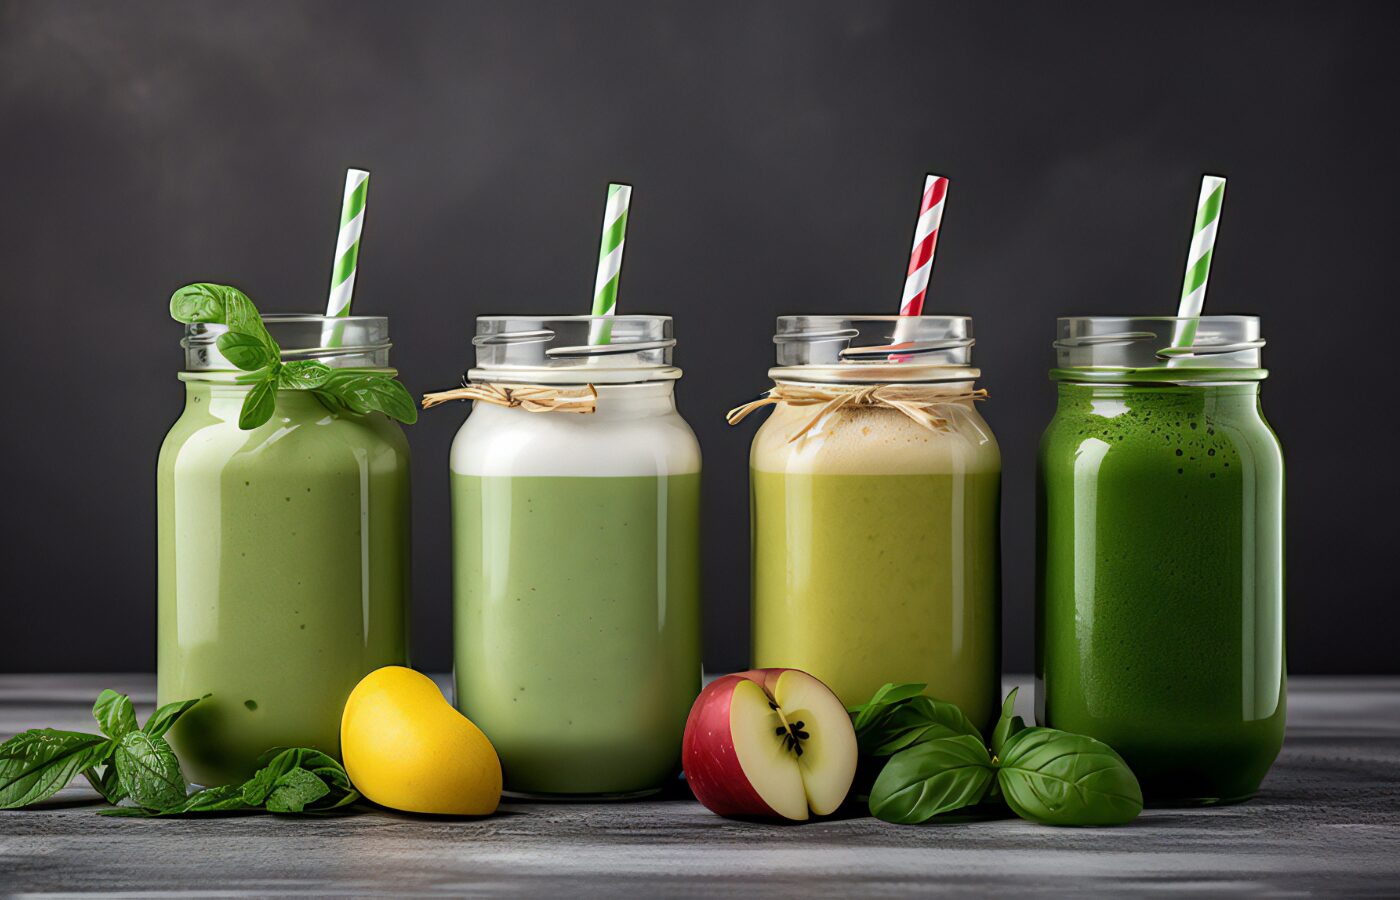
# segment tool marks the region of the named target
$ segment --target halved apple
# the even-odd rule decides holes
[[[833,812],[843,803],[855,776],[858,749],[849,715],[837,697],[820,681],[799,669],[759,669],[723,676],[703,689],[688,716],[683,742],[683,763],[686,777],[697,799],[713,812],[725,816],[779,817],[799,821]]]

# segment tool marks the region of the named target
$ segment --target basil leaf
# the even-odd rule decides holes
[[[338,415],[348,412],[348,407],[336,397],[323,390],[312,390],[311,392],[316,399],[332,414]]]
[[[405,387],[392,376],[385,373],[340,371],[335,373],[322,385],[321,390],[332,395],[351,410],[362,415],[374,412],[380,412],[405,424],[413,424],[417,418],[417,407]]]
[[[0,809],[18,808],[44,800],[61,790],[79,773],[104,762],[112,752],[112,741],[103,736],[50,729],[34,729],[23,732],[0,744]]]
[[[240,786],[230,785],[206,789],[195,793],[186,798],[184,802],[161,810],[128,807],[116,809],[99,811],[103,815],[118,817],[144,817],[171,816],[198,813],[247,811],[253,810],[242,800]]]
[[[109,689],[102,691],[94,704],[92,711],[101,731],[109,737],[118,740],[131,731],[137,730],[136,716],[132,702],[128,696]]]
[[[1023,718],[1014,714],[1014,704],[1019,688],[1014,688],[1004,700],[999,719],[994,728],[991,741],[992,752],[995,756],[1000,757],[1007,741],[1013,736],[1026,728]]]
[[[140,806],[159,810],[180,804],[185,800],[187,787],[175,755],[163,737],[153,736],[141,731],[132,731],[123,737],[116,748],[115,761],[122,788]]]
[[[185,323],[222,323],[226,321],[222,286],[203,283],[197,283],[182,287],[172,294],[170,305],[170,314],[175,320]]]
[[[309,769],[326,767],[341,768],[341,764],[332,757],[319,750],[303,747],[275,747],[266,751],[259,757],[257,764],[261,767],[272,767],[278,770],[278,776],[298,766]]]
[[[873,717],[893,703],[921,694],[927,686],[926,684],[905,683],[901,684],[885,683],[872,697],[867,703],[854,707],[849,710],[853,717],[853,726],[858,730],[871,721]]]
[[[254,337],[271,350],[275,358],[280,358],[280,349],[267,331],[258,311],[250,299],[240,291],[230,286],[220,285],[210,285],[221,293],[224,304],[224,321],[230,331]]]
[[[216,341],[216,345],[221,354],[237,368],[246,371],[256,371],[268,367],[278,359],[278,353],[257,336],[229,331],[219,336]]]
[[[326,784],[329,792],[324,799],[317,801],[314,807],[318,810],[331,809],[347,805],[359,799],[360,795],[351,782],[343,766],[335,759],[319,751],[309,748],[293,748],[289,753],[288,760],[309,771]]]
[[[207,694],[200,698],[174,702],[160,707],[151,716],[141,729],[151,736],[162,736],[170,730],[179,718],[185,714],[192,707],[212,695]]]
[[[225,324],[230,332],[251,336],[280,355],[277,346],[268,333],[254,304],[244,293],[232,286],[208,283],[197,283],[182,287],[171,296],[170,311],[172,318],[185,323]]]
[[[292,769],[300,765],[303,751],[317,755],[320,751],[311,751],[304,748],[275,748],[264,753],[258,761],[260,767],[242,787],[242,794],[244,801],[254,806],[263,806],[280,778]]]
[[[309,390],[321,387],[329,380],[333,372],[330,366],[320,362],[311,360],[303,360],[284,363],[278,374],[278,386],[285,389]]]
[[[1137,779],[1122,758],[1108,746],[1091,737],[1038,727],[1024,730],[1010,738],[1005,746],[998,774],[998,782],[1008,804],[1019,816],[1042,824],[1079,826],[1123,824],[1135,818],[1143,809],[1143,799]]]
[[[296,767],[287,772],[278,779],[265,804],[267,811],[277,813],[300,813],[309,805],[326,796],[330,790],[322,780],[304,768]]]
[[[869,802],[871,814],[885,821],[908,824],[924,822],[938,814],[976,804],[985,796],[994,776],[991,758],[980,738],[968,734],[929,740],[896,753],[883,768],[872,789]]]
[[[275,412],[276,389],[312,390],[317,400],[335,415],[349,410],[361,415],[378,412],[409,425],[417,421],[418,407],[403,385],[392,375],[383,372],[337,371],[314,359],[281,363],[281,349],[268,332],[253,302],[239,290],[227,285],[196,283],[181,288],[171,297],[171,316],[181,322],[223,323],[229,329],[215,341],[220,351],[241,373],[234,382],[253,385],[243,403],[238,427],[247,431],[266,423]]]
[[[242,800],[253,806],[265,806],[271,812],[321,811],[341,807],[357,801],[360,795],[353,787],[342,765],[327,754],[311,748],[275,748],[266,752],[258,761],[262,767],[242,787]],[[298,771],[316,780],[318,787],[312,787]]]
[[[975,737],[980,743],[981,735],[955,704],[920,695],[902,700],[892,705],[856,734],[861,752],[873,756],[887,756],[927,740],[964,735]]]
[[[108,802],[114,805],[118,803],[127,796],[116,771],[115,765],[109,761],[102,769],[102,773],[99,777],[96,766],[85,770],[81,773],[86,777],[90,785]]]
[[[269,375],[250,389],[244,400],[239,419],[239,427],[243,430],[252,430],[266,423],[273,415],[276,405],[276,375]]]
[[[333,786],[328,796],[324,801],[320,801],[314,806],[315,811],[322,812],[344,807],[354,803],[360,799],[361,795],[352,787],[341,788]],[[314,773],[326,780],[325,774],[319,770]]]
[[[249,809],[242,798],[241,785],[226,785],[203,790],[191,795],[179,809],[179,813],[208,812],[223,812]]]

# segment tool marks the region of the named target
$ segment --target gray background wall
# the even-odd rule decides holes
[[[1033,453],[1054,401],[1045,373],[1057,313],[1169,313],[1175,305],[1200,173],[1231,176],[1208,310],[1262,313],[1268,342],[1265,405],[1289,456],[1289,626],[1294,671],[1397,671],[1394,548],[1397,462],[1388,337],[1397,295],[1396,7],[1387,4],[791,3],[218,3],[0,2],[0,296],[5,318],[3,581],[0,594],[0,670],[151,669],[154,655],[154,463],[161,437],[180,411],[178,328],[165,314],[170,290],[194,279],[239,283],[267,311],[323,306],[343,173],[352,164],[374,171],[355,310],[390,315],[404,381],[415,392],[452,385],[467,363],[473,316],[498,312],[583,312],[589,300],[605,182],[636,185],[621,299],[624,310],[677,315],[682,408],[706,450],[707,663],[721,670],[745,665],[747,640],[746,449],[753,427],[726,428],[723,411],[764,387],[774,315],[791,312],[895,311],[922,174],[930,169],[953,177],[929,309],[975,315],[991,421],[1003,445],[1006,668],[1027,671],[1032,639]],[[446,452],[464,407],[431,411],[415,429],[415,663],[433,670],[449,665],[449,564]]]

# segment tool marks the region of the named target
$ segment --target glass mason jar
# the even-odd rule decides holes
[[[998,444],[974,404],[971,319],[951,316],[898,317],[788,316],[778,318],[775,394],[816,397],[818,402],[779,402],[754,437],[750,458],[753,573],[753,657],[756,667],[799,667],[823,681],[848,705],[862,703],[886,682],[924,682],[928,694],[957,703],[977,725],[990,724],[998,707],[1000,660],[999,508],[1001,463]],[[821,399],[866,391],[928,405],[935,422],[924,424],[885,402],[853,400],[833,409]]]
[[[1134,769],[1150,802],[1207,803],[1244,799],[1255,792],[1282,745],[1285,711],[1283,509],[1284,483],[1281,445],[1260,411],[1261,339],[1257,317],[1205,316],[1184,348],[1173,348],[1173,337],[1188,333],[1188,319],[1097,317],[1059,319],[1057,354],[1058,407],[1040,445],[1037,718],[1044,725],[1095,736],[1115,748]]]
[[[238,428],[239,413],[249,387],[233,382],[238,372],[214,346],[223,325],[186,325],[185,409],[162,444],[157,470],[158,536],[158,703],[212,694],[183,717],[169,736],[189,778],[205,786],[236,782],[253,773],[258,755],[276,746],[310,746],[338,757],[341,713],[347,696],[361,677],[380,666],[406,663],[409,584],[409,448],[399,425],[382,415],[331,414],[309,391],[278,390],[273,418],[252,431]],[[334,367],[390,371],[387,318],[268,315],[263,320],[287,359],[315,359]]]
[[[477,401],[451,449],[454,568],[456,706],[490,737],[501,758],[506,790],[517,795],[625,796],[655,791],[678,772],[685,719],[702,683],[699,538],[700,451],[693,433],[677,411],[673,386],[682,373],[670,364],[674,340],[669,316],[482,317],[477,320],[476,367],[468,371],[468,382],[510,392],[559,393],[575,398],[550,411]],[[590,344],[589,329],[610,328],[610,343]]]

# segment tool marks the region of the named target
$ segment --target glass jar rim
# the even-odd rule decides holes
[[[282,361],[314,360],[335,368],[388,369],[391,343],[389,339],[388,318],[384,316],[332,316],[298,313],[269,313],[261,316],[264,326],[280,348]],[[218,350],[217,340],[229,330],[226,325],[213,323],[187,323],[180,343],[185,351],[185,372],[238,371],[236,367]]]
[[[679,379],[682,372],[671,364],[675,343],[673,318],[668,315],[644,314],[594,315],[516,315],[478,315],[472,340],[476,361],[466,375],[470,381],[534,382],[556,384],[595,383],[616,384]]]
[[[973,329],[971,316],[932,313],[918,316],[817,314],[778,316],[773,340],[776,348],[776,366],[768,373],[774,380],[822,383],[916,383],[975,380],[981,372],[972,366]]]
[[[1130,381],[1152,383],[1260,380],[1267,374],[1263,368],[1261,352],[1266,343],[1260,332],[1260,318],[1252,315],[1209,315],[1197,317],[1165,316],[1073,316],[1057,318],[1056,362],[1050,376],[1056,380],[1074,380],[1107,383]]]

